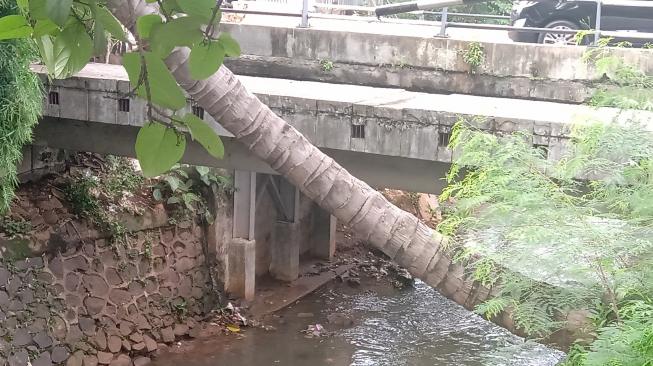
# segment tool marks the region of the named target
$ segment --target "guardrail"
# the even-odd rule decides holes
[[[632,1],[624,0],[596,0],[596,21],[595,28],[578,30],[528,27],[517,27],[510,25],[470,23],[450,21],[451,17],[477,19],[500,20],[510,20],[510,16],[449,12],[448,5],[463,4],[463,0],[426,0],[403,3],[388,4],[375,7],[337,4],[317,3],[313,0],[289,0],[296,4],[301,1],[301,8],[296,12],[287,12],[228,9],[222,9],[226,13],[232,13],[297,17],[301,19],[298,27],[308,27],[310,18],[323,19],[334,19],[358,21],[428,25],[436,25],[440,28],[435,36],[446,37],[448,28],[458,28],[511,31],[515,32],[565,34],[572,34],[585,33],[594,37],[593,44],[597,44],[602,36],[611,37],[619,37],[635,39],[653,40],[653,33],[614,31],[606,31],[601,29],[601,15],[603,5],[620,6],[632,5]],[[374,14],[377,16],[345,15],[334,15],[311,11],[312,10],[326,10],[346,11],[361,14],[361,13]],[[422,18],[418,20],[391,18],[381,18],[381,16],[402,13],[410,13]],[[637,6],[653,6],[653,2],[637,1]],[[433,16],[439,20],[425,20],[425,15]],[[429,11],[431,9],[442,7],[441,11]],[[260,2],[275,1],[275,5],[280,0],[264,0]],[[470,0],[464,0],[468,4]],[[481,2],[476,0],[472,2]]]

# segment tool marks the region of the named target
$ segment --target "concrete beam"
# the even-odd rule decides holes
[[[451,164],[441,162],[380,155],[333,149],[320,148],[357,177],[378,188],[389,188],[438,194],[444,186],[443,178]],[[83,151],[131,157],[135,157],[134,147],[139,127],[135,126],[82,121],[49,117],[44,117],[35,128],[33,144],[76,151]],[[181,161],[188,164],[216,167],[232,170],[240,169],[268,174],[277,174],[267,164],[257,159],[241,144],[228,137],[222,136],[225,147],[225,157],[219,160],[212,157],[197,143],[188,139],[186,152]]]

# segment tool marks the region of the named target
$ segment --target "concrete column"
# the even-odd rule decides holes
[[[299,276],[299,267],[300,245],[298,238],[298,231],[295,223],[276,222],[274,233],[273,247],[271,251],[270,274],[275,278],[284,281],[295,281]]]
[[[300,229],[298,224],[299,212],[300,193],[298,189],[294,188],[294,190],[279,189],[282,192],[293,192],[288,194],[294,195],[294,201],[292,206],[294,222],[287,222],[277,221],[274,228],[273,245],[271,252],[270,273],[273,277],[283,281],[295,281],[299,276],[300,238]],[[284,179],[283,184],[289,185]]]
[[[17,168],[18,177],[21,184],[31,181],[36,181],[49,174],[63,171],[65,169],[66,153],[64,150],[34,145],[27,145],[23,147],[23,157]]]
[[[234,215],[233,238],[242,238],[254,241],[255,220],[256,190],[256,173],[252,172],[236,170],[234,176],[234,184],[235,188],[234,197]]]
[[[238,238],[233,238],[229,244],[227,266],[227,274],[225,284],[226,292],[232,295],[243,298],[248,301],[253,300],[255,295],[255,249],[256,245],[255,241]]]
[[[233,238],[229,243],[226,267],[225,289],[230,294],[241,297],[247,300],[253,300],[255,293],[255,275],[256,243],[254,239],[255,225],[256,185],[256,173],[236,170],[234,174],[234,184],[235,188],[234,197],[233,226]]]
[[[311,253],[314,257],[331,261],[335,253],[336,245],[336,229],[337,221],[336,217],[330,214],[316,205],[315,206],[313,216],[313,229],[310,238],[312,247],[311,249]]]

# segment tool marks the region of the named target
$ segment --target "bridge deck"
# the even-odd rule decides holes
[[[548,150],[550,159],[557,159],[565,152],[572,123],[589,120],[612,121],[624,121],[635,115],[653,129],[653,112],[625,112],[609,108],[592,108],[585,106],[548,102],[485,97],[454,94],[429,94],[396,89],[241,76],[242,83],[272,109],[300,131],[315,144],[340,161],[355,174],[369,179],[371,184],[385,184],[391,187],[428,191],[443,174],[452,157],[452,152],[446,146],[451,127],[459,118],[476,119],[483,128],[504,133],[518,130],[533,134],[532,143]],[[131,99],[128,113],[119,109],[120,92],[125,93],[131,89],[121,65],[90,64],[76,76],[68,80],[54,81],[47,87],[49,91],[58,93],[56,105],[45,99],[44,115],[50,119],[68,121],[68,128],[61,123],[42,126],[41,143],[55,147],[82,149],[81,141],[73,141],[70,128],[86,129],[86,134],[97,133],[98,128],[122,130],[142,125],[145,119],[144,102]],[[254,164],[251,155],[244,160],[235,158],[237,154],[248,154],[242,147],[235,147],[233,166],[269,173],[271,169],[261,162]],[[113,151],[115,145],[130,145],[128,141],[110,145],[100,152],[131,155],[130,151]],[[205,158],[189,160],[195,163],[210,164],[212,160]],[[233,136],[216,124],[218,133],[228,138]],[[407,176],[416,177],[412,182],[404,183]],[[100,145],[108,139],[98,136]],[[36,71],[43,73],[42,67],[36,66]],[[213,121],[206,113],[204,120]],[[62,136],[60,141],[55,142],[55,136]]]

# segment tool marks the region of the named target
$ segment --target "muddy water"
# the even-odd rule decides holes
[[[388,284],[365,280],[360,288],[354,289],[342,284],[331,284],[265,321],[277,329],[270,331],[259,329],[247,329],[240,337],[229,336],[208,340],[196,341],[189,353],[166,355],[155,362],[156,366],[188,365],[195,366],[233,365],[238,366],[285,365],[296,366],[332,365],[379,366],[442,366],[481,365],[554,366],[562,359],[563,354],[533,343],[525,342],[502,329],[450,302],[422,283],[417,283],[414,289],[397,290]],[[333,335],[317,338],[306,338],[301,332],[308,324],[323,324]],[[341,312],[354,321],[354,326],[328,325],[327,315]]]

